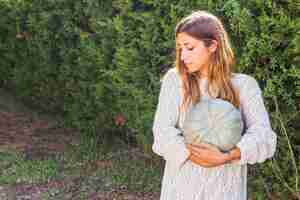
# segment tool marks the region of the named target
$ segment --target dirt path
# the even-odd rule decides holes
[[[24,153],[29,157],[33,156],[34,160],[35,156],[39,157],[39,153],[46,157],[50,154],[64,151],[66,144],[79,145],[79,133],[74,130],[67,129],[55,127],[56,126],[52,127],[50,123],[45,120],[35,119],[31,116],[27,114],[22,113],[8,112],[0,112],[0,149],[16,150]]]
[[[55,155],[64,153],[68,145],[76,146],[80,144],[79,132],[75,130],[59,127],[56,121],[52,120],[48,117],[40,116],[17,101],[5,91],[0,90],[0,152],[12,151],[20,153],[24,155],[24,159],[29,160],[44,160]],[[34,183],[22,182],[12,185],[0,185],[0,200],[29,200],[50,199],[75,200],[84,199],[80,194],[85,183],[92,181],[83,174],[79,176],[69,176],[56,180],[52,180],[42,183]],[[94,200],[98,199],[103,200],[157,200],[160,194],[156,193],[130,192],[123,188],[112,188],[107,191],[94,190],[89,191],[88,199]],[[58,191],[65,191],[57,196]],[[41,196],[46,193],[48,196]]]

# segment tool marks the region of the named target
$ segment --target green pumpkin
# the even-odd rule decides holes
[[[220,150],[225,152],[230,150],[235,147],[240,140],[242,135],[243,127],[241,112],[237,108],[227,101],[220,99],[205,99],[194,105],[186,115],[186,117],[183,123],[183,135],[185,139],[186,143],[194,144],[207,143],[217,146]]]

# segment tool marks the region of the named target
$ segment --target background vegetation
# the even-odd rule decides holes
[[[275,193],[282,199],[300,198],[299,180],[300,160],[299,112],[300,105],[300,3],[296,0],[225,0],[112,0],[82,0],[78,1],[68,0],[0,0],[0,78],[1,86],[10,89],[24,101],[45,111],[62,115],[66,126],[78,128],[82,131],[84,151],[95,152],[101,143],[109,145],[108,140],[113,135],[140,147],[147,153],[151,154],[152,136],[151,130],[160,84],[160,78],[167,69],[172,67],[174,59],[174,29],[177,21],[194,10],[205,9],[220,17],[230,35],[237,59],[236,71],[246,73],[255,77],[263,90],[266,105],[270,114],[272,125],[278,136],[278,148],[274,159],[252,169],[255,178],[251,183],[262,200]]]

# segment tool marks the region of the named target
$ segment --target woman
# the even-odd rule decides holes
[[[159,99],[154,121],[153,130],[154,138],[153,151],[166,160],[160,200],[246,200],[247,164],[260,163],[273,156],[275,151],[277,138],[270,125],[269,118],[263,102],[261,91],[255,79],[245,74],[232,73],[231,68],[234,62],[234,57],[226,31],[218,18],[206,11],[196,11],[180,21],[176,28],[176,68],[170,69],[163,78]],[[199,102],[203,98],[220,98],[230,102],[241,111],[245,128],[242,138],[235,148],[225,153],[208,144],[194,145],[186,145],[182,135],[181,130],[185,115],[193,105]]]

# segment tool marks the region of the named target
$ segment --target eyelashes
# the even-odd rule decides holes
[[[182,50],[184,48],[186,50],[190,51],[194,50],[194,46],[193,46],[189,44],[182,44],[184,45],[180,44],[177,44],[177,48],[180,50]]]
[[[188,51],[193,51],[194,49],[194,47],[185,47],[184,46],[184,50]],[[179,48],[180,52],[181,50],[182,52],[183,48]]]
[[[178,50],[182,51],[183,49],[184,48],[185,50],[192,51],[194,50],[194,47],[184,47],[182,48],[183,47],[178,47]]]

